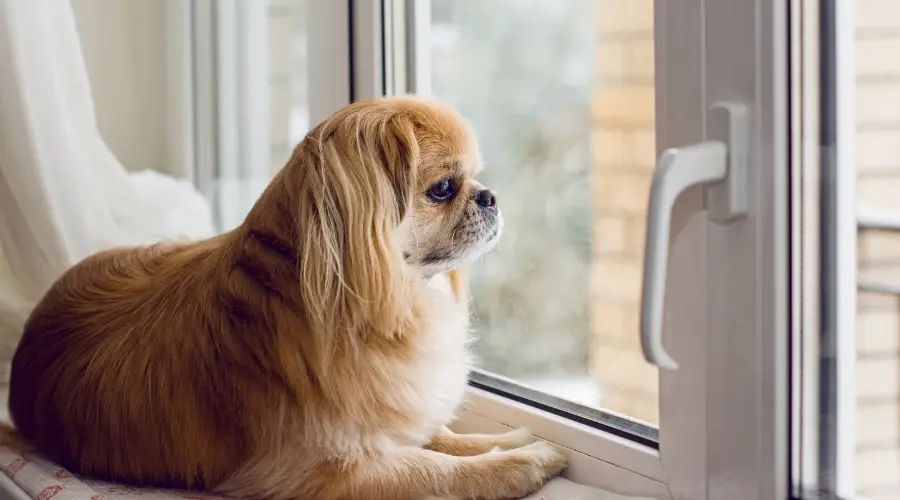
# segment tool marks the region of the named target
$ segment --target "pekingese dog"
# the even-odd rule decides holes
[[[124,483],[203,490],[246,499],[412,500],[424,497],[504,499],[527,495],[565,467],[564,457],[546,442],[534,442],[521,430],[499,435],[458,435],[446,428],[464,395],[470,367],[466,302],[431,283],[433,277],[469,264],[496,244],[503,226],[495,195],[473,179],[481,164],[472,130],[453,109],[436,102],[405,96],[360,102],[343,108],[310,131],[240,225],[232,231],[204,241],[108,250],[92,256],[67,271],[51,288],[30,316],[13,362],[8,406],[16,428],[5,429],[6,441],[34,450],[83,476]],[[463,288],[457,275],[451,280],[458,296]]]

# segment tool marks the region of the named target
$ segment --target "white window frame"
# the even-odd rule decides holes
[[[806,296],[804,301],[794,300],[792,347],[792,470],[794,495],[803,499],[805,494],[846,499],[856,498],[856,402],[857,232],[855,147],[856,99],[855,67],[855,3],[841,0],[796,0],[792,8],[804,11],[806,23],[791,22],[795,35],[794,62],[804,77],[794,82],[792,91],[803,98],[794,100],[796,133],[793,146],[795,212],[803,229],[794,232],[793,259],[804,266],[794,265],[794,294]],[[829,39],[828,47],[821,41],[823,37]],[[822,27],[825,18],[831,26]]]
[[[192,181],[213,203],[224,227],[234,226],[243,219],[244,202],[253,198],[248,191],[260,188],[249,180],[260,169],[268,169],[270,165],[268,65],[266,54],[268,40],[267,3],[263,1],[225,0],[165,0],[167,39],[167,99],[172,170]],[[373,95],[381,95],[381,88],[350,80],[352,74],[350,32],[351,7],[349,1],[323,1],[306,0],[308,10],[307,22],[309,106],[311,123],[317,123],[353,100],[354,86]],[[371,61],[372,67],[359,68],[356,74],[381,74],[380,55],[366,54],[363,42],[359,61]],[[222,175],[243,181],[226,186],[218,180]],[[372,19],[374,14],[362,12],[357,19]],[[374,37],[374,27],[369,36]]]
[[[258,56],[266,53],[268,38],[267,6],[265,2],[234,0],[166,0],[168,85],[169,124],[172,168],[193,181],[200,191],[214,204],[221,223],[230,228],[243,220],[246,201],[258,186],[246,181],[270,165],[270,130],[268,78],[268,58]]]
[[[197,177],[195,170],[195,155],[194,118],[195,114],[194,83],[194,70],[196,62],[192,48],[194,28],[192,21],[192,3],[181,0],[164,0],[166,45],[165,50],[166,72],[166,109],[169,152],[169,170],[175,175],[193,182]]]
[[[339,109],[354,100],[353,65],[351,60],[354,56],[350,25],[351,19],[350,0],[306,0],[308,10],[307,31],[309,52],[308,60],[310,123],[314,124],[322,121]],[[369,71],[379,71],[380,65],[373,59]]]

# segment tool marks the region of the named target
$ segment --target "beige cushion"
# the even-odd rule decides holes
[[[24,457],[0,448],[0,469],[14,482],[6,488],[18,487],[22,492],[10,492],[10,496],[0,493],[0,497],[27,498],[38,500],[214,500],[222,497],[193,492],[144,488],[133,488],[99,481],[85,480],[74,476],[61,466],[35,456]],[[577,484],[562,478],[556,478],[539,491],[524,500],[624,500],[628,498]],[[0,487],[10,483],[0,481]]]
[[[29,497],[36,500],[166,500],[174,499],[187,500],[213,500],[220,497],[193,492],[144,488],[133,488],[104,482],[87,480],[76,477],[60,466],[36,456],[23,457],[7,450],[0,449],[0,469]]]

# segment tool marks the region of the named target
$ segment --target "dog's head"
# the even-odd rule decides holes
[[[314,128],[300,144],[286,170],[296,170],[297,195],[298,252],[303,298],[314,328],[354,328],[366,326],[386,332],[399,332],[415,315],[409,282],[466,265],[491,248],[500,237],[503,222],[494,194],[473,178],[482,166],[475,137],[469,125],[450,106],[410,96],[359,102],[343,108]]]
[[[451,108],[439,104],[420,101],[398,101],[403,110],[399,118],[413,124],[414,136],[409,138],[417,144],[419,151],[417,160],[412,167],[415,175],[410,184],[410,209],[398,227],[396,236],[404,261],[422,275],[427,276],[468,264],[491,248],[498,240],[503,227],[503,219],[493,192],[475,180],[475,176],[482,167],[475,137],[467,123]]]

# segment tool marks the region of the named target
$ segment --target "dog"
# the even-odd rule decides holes
[[[101,251],[70,268],[50,289],[30,315],[12,364],[9,405],[14,427],[7,427],[4,441],[35,451],[83,476],[128,484],[201,490],[246,499],[399,500],[433,497],[461,499],[509,499],[528,495],[566,467],[565,459],[551,444],[534,440],[522,429],[499,435],[460,435],[447,429],[467,388],[469,330],[464,280],[459,273],[491,248],[501,236],[503,223],[495,194],[473,179],[482,165],[473,131],[455,110],[439,102],[410,96],[363,101],[346,106],[308,132],[238,228],[207,240]],[[452,291],[434,285],[449,272]]]

